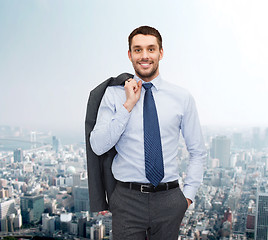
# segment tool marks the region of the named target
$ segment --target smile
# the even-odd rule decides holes
[[[138,63],[144,68],[148,68],[150,65],[150,63]]]

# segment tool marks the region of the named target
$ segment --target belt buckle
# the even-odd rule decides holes
[[[140,187],[140,191],[143,193],[147,193],[148,195],[149,192],[144,190],[144,188],[148,188],[148,185],[141,185]]]

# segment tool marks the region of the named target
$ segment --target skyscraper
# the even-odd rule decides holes
[[[16,213],[15,204],[15,200],[13,199],[9,199],[7,200],[0,200],[0,219],[3,219],[10,215],[10,214],[15,213]]]
[[[255,240],[267,240],[268,238],[268,193],[259,192],[257,198],[257,212],[255,226]]]
[[[252,130],[252,147],[259,150],[261,147],[261,141],[260,132],[260,128],[258,127],[254,127]]]
[[[52,143],[53,149],[57,154],[59,151],[60,141],[59,140],[56,136],[53,136],[52,139]]]
[[[13,154],[14,158],[14,162],[22,162],[23,160],[23,154],[22,149],[18,148],[19,149],[14,150]]]
[[[237,149],[239,149],[243,146],[243,142],[242,133],[239,133],[235,132],[234,134],[233,132],[232,139],[232,146]]]
[[[76,186],[73,188],[74,202],[74,206],[75,212],[88,211],[89,211],[89,198],[88,189],[89,188],[80,186]]]
[[[231,141],[225,136],[218,136],[212,139],[212,144],[210,152],[212,158],[216,158],[219,159],[220,165],[220,167],[225,168],[230,168],[230,149]]]
[[[29,195],[24,195],[26,196],[22,196],[20,202],[21,208],[21,212],[23,223],[23,224],[28,223],[38,223],[41,219],[42,214],[44,211],[44,196],[42,195],[37,196]]]
[[[266,128],[264,132],[264,146],[267,147],[268,147],[268,128]]]
[[[36,132],[32,131],[30,135],[30,140],[32,143],[31,148],[36,148]]]

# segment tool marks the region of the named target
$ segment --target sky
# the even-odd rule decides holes
[[[266,107],[268,100],[268,14],[268,2],[264,0],[191,0],[165,0],[138,0],[134,1],[118,0],[111,1],[97,0],[62,1],[48,0],[0,0],[0,125],[18,126],[34,130],[51,131],[59,135],[64,134],[84,136],[84,122],[89,91],[111,76],[116,76],[123,72],[133,73],[132,65],[127,56],[128,45],[127,38],[132,30],[142,25],[149,25],[159,29],[163,39],[164,57],[160,63],[160,74],[165,79],[189,90],[195,99],[198,109],[201,125],[268,126],[268,111]]]

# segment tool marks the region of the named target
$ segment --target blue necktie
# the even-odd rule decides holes
[[[155,187],[160,183],[164,176],[164,171],[163,160],[161,140],[157,112],[154,99],[152,94],[151,87],[154,85],[151,83],[146,83],[142,85],[146,90],[144,98],[143,115],[144,137],[144,142],[145,164],[145,169],[146,177]]]

